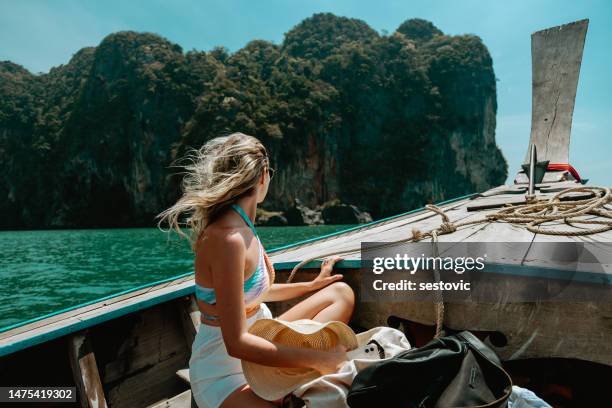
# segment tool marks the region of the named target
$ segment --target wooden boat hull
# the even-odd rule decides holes
[[[0,384],[7,386],[76,386],[81,406],[97,406],[94,401],[100,402],[100,406],[126,407],[169,406],[167,401],[183,402],[183,406],[190,406],[190,384],[177,375],[177,371],[186,369],[191,352],[191,344],[197,328],[193,322],[193,276],[190,275],[127,293],[43,319],[0,334]],[[61,404],[47,403],[51,406],[63,406]]]
[[[451,329],[496,332],[505,339],[502,346],[488,342],[503,360],[531,358],[574,358],[612,366],[612,291],[612,264],[598,265],[601,270],[594,275],[600,282],[597,296],[590,297],[588,290],[582,300],[573,299],[530,302],[513,300],[506,296],[511,290],[520,291],[531,285],[530,277],[512,280],[507,289],[491,288],[499,291],[499,299],[489,302],[446,302],[444,325]],[[299,261],[327,253],[332,249],[348,253],[339,265],[345,278],[361,298],[362,275],[372,271],[360,268],[361,252],[352,250],[364,242],[393,242],[411,237],[414,230],[427,231],[439,226],[443,219],[437,214],[427,209],[408,213],[338,235],[295,247],[277,250],[272,257],[278,266],[277,280],[284,283],[289,272]],[[556,245],[560,243],[596,245],[609,253],[612,241],[612,231],[586,236],[554,236],[532,233],[521,226],[500,222],[483,222],[466,226],[439,238],[440,244],[475,243],[500,243],[517,242],[527,249],[536,245]],[[427,325],[435,325],[435,307],[431,301],[387,301],[384,296],[377,301],[358,304],[354,319],[355,325],[367,328],[387,324],[392,317]],[[505,203],[522,198],[519,186],[503,186],[475,196],[467,197],[440,205],[452,222],[465,222],[486,217]],[[537,187],[540,197],[550,197],[555,191],[576,186],[576,182],[557,182]],[[526,259],[518,266],[526,269],[525,276],[530,274],[529,264],[545,261],[550,263],[550,259],[539,259],[526,251],[518,256]],[[310,280],[317,269],[296,273],[296,280]],[[560,223],[548,228],[568,229],[567,225]]]
[[[190,297],[182,296],[92,326],[82,331],[61,336],[1,357],[0,382],[7,385],[76,385],[74,365],[70,358],[77,334],[88,339],[93,351],[103,393],[108,406],[116,407],[155,406],[181,396],[183,406],[189,406],[189,385],[175,373],[187,367],[190,351]],[[612,346],[610,342],[612,305],[587,302],[571,303],[513,303],[502,306],[479,304],[446,304],[446,327],[457,330],[465,329],[502,333],[508,344],[502,347],[493,347],[503,360],[547,358],[579,359],[611,365]],[[435,311],[432,302],[406,302],[402,303],[371,303],[358,305],[351,323],[357,329],[385,325],[397,318],[432,326],[435,321]],[[359,269],[343,271],[346,280],[360,295]],[[277,302],[268,304],[276,316],[297,302]],[[306,280],[315,276],[318,270],[310,269],[297,274],[296,280]],[[289,270],[277,270],[280,282],[288,276]]]
[[[193,300],[193,275],[187,275],[129,292],[41,319],[0,333],[0,383],[7,385],[76,385],[83,405],[100,398],[100,389],[108,406],[151,406],[189,399],[189,384],[175,373],[186,369],[194,336],[198,328],[199,314]],[[469,330],[491,334],[486,341],[506,362],[537,358],[577,359],[612,366],[612,302],[538,302],[446,303],[444,325],[451,330]],[[423,208],[334,234],[268,251],[277,271],[277,282],[285,282],[296,262],[333,249],[351,249],[361,242],[390,240],[409,236],[414,228],[425,230],[440,223],[439,216]],[[435,321],[434,303],[425,301],[403,302],[358,302],[351,324],[358,330],[387,324],[409,329],[411,323],[432,327]],[[505,241],[511,233],[518,242],[546,241],[548,237],[536,236],[508,224],[492,226],[483,224],[471,226],[440,237],[440,241],[452,242],[466,240]],[[466,197],[439,204],[452,220],[464,220],[494,210],[494,203],[517,195],[501,187],[477,196]],[[362,275],[370,272],[361,268],[360,251],[354,252],[336,266],[361,300]],[[312,280],[319,271],[317,261],[296,273],[295,281]],[[291,302],[269,303],[273,313],[278,315],[296,303],[297,299]],[[589,241],[612,242],[612,234],[604,233]],[[470,206],[484,208],[477,211],[467,211]]]
[[[495,350],[502,360],[510,360],[536,358],[567,358],[584,360],[612,366],[612,301],[562,301],[548,302],[468,303],[446,303],[444,326],[452,330],[468,330],[495,333],[504,340],[492,341],[488,338],[486,343]],[[434,327],[436,320],[435,305],[428,301],[410,301],[408,302],[374,302],[358,303],[351,324],[355,327],[368,328],[387,325],[396,318]],[[361,289],[360,274],[372,272],[359,269],[342,270],[346,281],[355,291],[359,300]],[[296,273],[295,281],[314,279],[318,270],[311,269]],[[276,316],[297,302],[296,301],[269,305]],[[290,270],[277,271],[278,281],[283,282],[289,275]]]

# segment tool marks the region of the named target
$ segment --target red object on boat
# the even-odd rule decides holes
[[[552,163],[547,165],[547,170],[556,171],[568,171],[576,180],[580,182],[581,180],[580,176],[575,168],[569,164],[557,163]]]

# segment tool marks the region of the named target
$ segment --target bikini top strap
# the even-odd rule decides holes
[[[251,229],[256,237],[259,238],[254,226],[242,208],[236,204],[232,204],[232,208],[239,213],[239,214],[244,220]]]

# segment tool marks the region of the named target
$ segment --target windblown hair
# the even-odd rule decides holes
[[[160,218],[158,227],[165,221],[176,232],[190,241],[192,250],[195,251],[197,241],[206,227],[213,221],[227,208],[241,197],[251,194],[264,170],[270,164],[267,150],[257,138],[241,133],[234,133],[227,136],[217,137],[208,141],[199,149],[191,149],[184,158],[190,163],[183,166],[186,171],[182,183],[182,195],[174,205],[160,213],[156,218]],[[190,235],[185,234],[181,228],[181,224],[191,229]],[[180,220],[186,216],[186,220]]]

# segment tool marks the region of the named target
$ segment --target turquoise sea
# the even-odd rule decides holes
[[[176,234],[169,235],[155,228],[56,230],[24,231],[0,231],[0,329],[23,321],[142,285],[193,271],[193,255],[186,240],[178,238]],[[310,238],[350,228],[352,225],[326,225],[305,227],[257,227],[258,234],[267,250]]]

